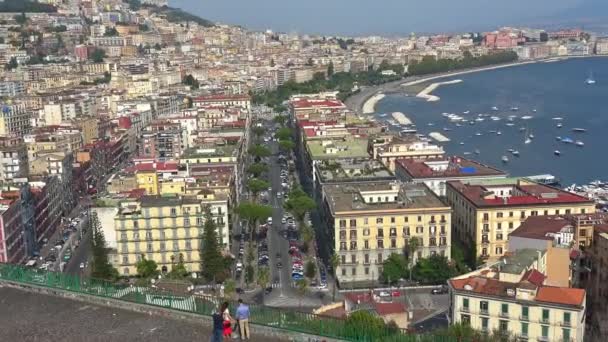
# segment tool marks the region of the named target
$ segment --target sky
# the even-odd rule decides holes
[[[273,31],[333,35],[365,35],[370,34],[393,35],[404,35],[413,32],[457,32],[471,30],[488,30],[511,24],[533,23],[540,18],[546,18],[577,6],[583,2],[608,1],[607,0],[421,0],[169,0],[171,6],[180,8],[209,20],[222,23],[239,25],[255,30],[273,29]]]

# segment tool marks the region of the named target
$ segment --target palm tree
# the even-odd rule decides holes
[[[303,241],[306,245],[307,246],[307,250],[310,250],[310,245],[313,240],[314,240],[314,232],[312,228],[312,227],[305,223],[300,224],[300,233]]]
[[[300,299],[299,303],[300,309],[302,306],[302,301],[303,297],[307,294],[308,290],[308,280],[304,278],[300,279],[296,282],[296,289],[299,295]]]
[[[332,267],[333,272],[334,276],[334,282],[332,290],[332,301],[336,302],[335,301],[335,297],[337,285],[337,276],[336,278],[337,272],[337,268],[340,264],[340,259],[338,255],[334,253],[334,254],[331,255],[330,260],[330,264]]]

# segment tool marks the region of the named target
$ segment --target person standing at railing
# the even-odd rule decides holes
[[[212,313],[213,328],[210,342],[222,342],[223,340],[223,332],[224,328],[223,311],[219,310]]]
[[[249,340],[250,337],[249,322],[250,311],[249,306],[243,303],[242,299],[238,299],[239,305],[236,311],[235,317],[238,323],[239,328],[239,332],[241,340]]]

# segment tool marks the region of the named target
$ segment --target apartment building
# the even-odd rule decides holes
[[[431,144],[425,141],[421,141],[418,137],[411,135],[400,137],[393,134],[380,134],[369,139],[368,150],[369,154],[375,159],[377,159],[384,163],[391,171],[395,172],[396,168],[395,163],[396,159],[412,158],[419,159],[436,158],[440,158],[446,153],[441,146]]]
[[[114,227],[117,239],[117,256],[115,264],[121,275],[136,275],[136,264],[144,254],[148,260],[154,260],[162,271],[167,271],[171,269],[171,257],[178,258],[182,253],[188,272],[201,272],[201,267],[199,250],[205,217],[205,209],[209,209],[217,225],[217,232],[220,240],[220,244],[224,249],[229,250],[229,241],[228,206],[226,197],[212,192],[202,192],[194,196],[143,196],[139,199],[123,201],[114,219]]]
[[[15,137],[0,137],[0,180],[4,182],[9,183],[18,178],[23,178],[28,176],[28,162],[26,146],[21,138]]]
[[[506,173],[493,167],[482,164],[478,162],[457,156],[447,157],[421,159],[408,158],[395,160],[395,174],[401,181],[408,182],[423,183],[429,187],[435,194],[441,197],[446,196],[445,183],[448,181],[482,179],[506,178]]]
[[[608,224],[601,224],[595,226],[593,242],[592,247],[585,249],[585,255],[587,264],[590,270],[588,279],[585,283],[585,288],[587,292],[589,319],[588,323],[591,335],[599,340],[608,334],[608,327],[606,323],[608,320]]]
[[[206,96],[197,97],[193,99],[193,107],[221,106],[240,107],[241,109],[250,110],[251,106],[251,99],[249,95],[210,95]]]
[[[555,188],[543,185],[521,178],[505,178],[501,179],[458,181],[450,181],[446,183],[446,201],[453,209],[453,219],[454,233],[474,256],[492,260],[502,256],[507,249],[507,237],[515,229],[529,216],[592,213],[596,210],[594,202],[586,198]]]
[[[382,271],[382,263],[393,253],[401,254],[409,239],[416,238],[420,241],[420,247],[413,256],[414,260],[437,254],[450,258],[451,234],[451,209],[446,205],[424,185],[385,181],[353,184],[338,184],[326,185],[323,190],[325,200],[324,207],[326,220],[333,239],[335,252],[342,260],[336,272],[340,284],[351,283],[370,283],[376,280]]]
[[[31,120],[32,116],[30,111],[26,109],[25,105],[2,105],[0,113],[0,135],[9,135],[22,136],[31,130]]]
[[[515,337],[527,341],[584,341],[585,330],[586,298],[585,290],[566,287],[549,286],[545,284],[546,274],[551,271],[545,264],[546,252],[532,249],[524,249],[505,257],[493,266],[480,269],[470,273],[453,278],[448,281],[450,300],[448,315],[451,324],[460,323],[469,325],[474,329],[484,332],[496,331],[507,336]]]

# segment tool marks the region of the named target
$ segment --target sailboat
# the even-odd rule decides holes
[[[588,77],[585,82],[586,84],[591,85],[595,84],[596,82],[594,78],[593,79],[593,75],[592,72],[590,72]]]
[[[526,144],[530,144],[532,141],[533,135],[532,135],[528,133],[528,129],[526,129],[525,138],[525,139],[524,143]]]
[[[510,159],[506,156],[502,156],[501,160],[502,160],[503,163],[507,163],[509,160]]]

